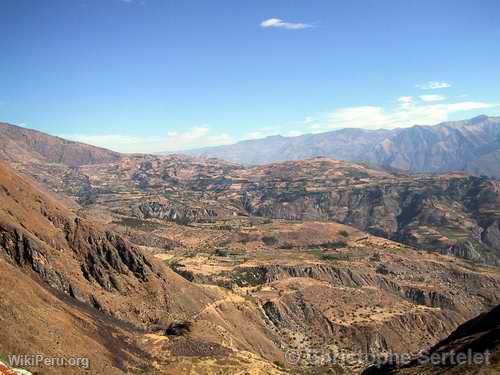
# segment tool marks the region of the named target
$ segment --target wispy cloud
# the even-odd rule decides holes
[[[452,86],[450,83],[441,81],[428,81],[428,82],[417,84],[416,87],[423,90],[432,90],[439,89],[448,88]]]
[[[429,95],[423,95],[419,96],[420,99],[425,102],[433,102],[442,101],[446,99],[446,96],[437,94],[433,94]]]
[[[297,23],[287,22],[281,19],[277,18],[272,18],[265,20],[259,25],[263,28],[281,28],[291,30],[300,30],[314,27],[313,25],[304,23]]]
[[[397,99],[398,102],[403,103],[411,103],[413,100],[414,99],[410,96],[402,96]]]
[[[180,151],[189,149],[233,143],[234,141],[231,136],[225,133],[215,133],[205,126],[193,128],[184,132],[169,132],[164,136],[134,136],[118,134],[61,134],[60,137],[101,147],[121,152],[130,153],[145,153],[169,151]]]
[[[234,141],[230,135],[226,133],[216,133],[210,130],[210,128],[204,126],[202,127],[197,127],[185,132],[169,132],[166,140],[164,144],[167,151],[185,150],[187,149],[204,147],[232,143]]]
[[[444,103],[440,104],[424,102],[415,102],[409,99],[411,97],[401,97],[405,100],[398,100],[400,104],[390,110],[379,106],[364,106],[340,108],[323,116],[323,120],[315,123],[310,126],[311,131],[318,132],[335,129],[346,128],[362,128],[369,129],[407,127],[418,124],[423,125],[431,125],[449,120],[450,116],[458,112],[463,112],[497,107],[497,104],[478,101],[460,102],[446,104]]]

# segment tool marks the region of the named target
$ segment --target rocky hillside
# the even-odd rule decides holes
[[[169,353],[183,350],[188,359],[204,348],[200,358],[211,358],[223,355],[223,361],[239,362],[246,355],[239,350],[251,349],[257,344],[244,340],[228,349],[222,346],[220,332],[208,335],[204,333],[211,317],[199,319],[194,337],[170,342],[164,332],[170,323],[184,319],[191,319],[216,301],[224,298],[224,291],[192,284],[121,236],[80,217],[57,202],[53,197],[35,189],[29,179],[20,176],[4,164],[0,164],[0,291],[2,290],[0,348],[2,359],[11,354],[38,353],[53,357],[82,357],[90,359],[93,373],[119,374],[130,371],[136,373],[153,371]],[[271,341],[272,333],[260,330],[255,339],[271,359],[279,354],[279,348]],[[280,373],[262,357],[246,358],[247,366],[257,364],[271,373]],[[237,311],[228,319],[236,327],[236,321],[243,320],[242,312]],[[157,356],[152,348],[158,340],[162,341],[162,356]],[[74,367],[64,371],[69,374],[84,372],[82,368]],[[60,368],[43,368],[43,373],[60,373]],[[224,332],[224,337],[240,337],[239,333]],[[170,366],[178,366],[169,359]]]
[[[429,375],[437,373],[444,374],[495,374],[500,373],[500,305],[492,310],[466,322],[457,328],[452,334],[429,350],[425,356],[435,356],[448,359],[437,365],[432,365],[426,362],[424,357],[418,358],[407,364],[396,367],[386,365],[379,368],[374,367],[365,371],[365,375],[408,374]],[[458,363],[453,358],[460,354],[469,356],[479,354],[484,356],[478,357],[478,363]]]
[[[403,129],[385,130],[346,129],[318,134],[312,134],[295,137],[287,137],[275,136],[257,140],[245,141],[232,145],[189,151],[190,155],[218,158],[247,165],[256,164],[263,164],[291,160],[298,160],[321,156],[342,160],[362,162],[416,172],[432,172],[465,171],[478,175],[486,175],[500,179],[500,117],[480,116],[469,120],[443,123],[435,126],[415,126]]]

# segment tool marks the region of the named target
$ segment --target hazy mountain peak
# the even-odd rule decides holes
[[[243,164],[264,164],[281,161],[304,159],[319,156],[351,161],[358,161],[416,172],[436,172],[460,170],[475,174],[484,174],[495,177],[500,177],[500,117],[490,117],[482,115],[468,120],[444,122],[434,126],[424,125],[417,125],[407,128],[370,130],[353,128],[348,128],[317,134],[308,134],[296,137],[277,136],[254,140],[249,140],[231,145],[188,151],[191,155],[215,157]]]

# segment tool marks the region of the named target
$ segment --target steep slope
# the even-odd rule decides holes
[[[447,122],[434,126],[414,126],[409,128],[389,130],[344,129],[325,133],[305,135],[297,137],[286,137],[276,136],[258,140],[246,141],[232,145],[188,151],[190,155],[213,157],[244,164],[263,164],[291,160],[298,160],[321,156],[350,161],[364,162],[416,172],[466,171],[478,175],[482,174],[498,178],[500,177],[500,155],[500,117],[480,116],[466,121]]]
[[[90,358],[93,373],[115,373],[151,371],[164,361],[175,367],[177,361],[191,363],[198,347],[207,348],[198,355],[208,360],[218,357],[222,367],[226,362],[241,363],[241,368],[255,364],[276,373],[274,366],[255,354],[248,359],[241,349],[255,350],[253,339],[243,340],[229,349],[217,342],[230,335],[242,336],[237,332],[204,334],[203,328],[211,323],[203,317],[198,323],[202,328],[194,330],[194,336],[172,342],[161,332],[158,336],[167,347],[157,355],[147,333],[153,329],[161,330],[173,321],[192,318],[216,301],[223,298],[225,292],[218,288],[208,288],[190,283],[116,234],[77,216],[46,194],[34,189],[28,179],[22,177],[4,164],[0,164],[0,262],[2,301],[0,308],[0,320],[2,327],[0,338],[0,353],[3,358],[12,354],[36,353],[49,357]],[[269,334],[262,330],[257,330],[254,338],[263,352],[272,357],[280,352]],[[238,309],[228,321],[243,321],[242,313],[255,315],[255,325],[259,326],[259,316],[255,306],[250,305],[240,313]],[[178,345],[190,348],[187,353],[171,358]],[[44,373],[60,373],[60,368],[43,367]],[[82,367],[68,368],[67,373],[83,373]]]
[[[366,160],[379,164],[412,171],[421,172],[466,171],[478,174],[485,174],[494,177],[500,177],[500,167],[492,169],[493,165],[489,160],[494,154],[500,150],[500,117],[492,117],[480,116],[469,120],[443,123],[436,126],[417,126],[399,131],[394,136],[385,139],[383,143],[376,145],[372,153]]]
[[[79,277],[78,263],[85,263],[80,257],[85,257],[85,250],[80,254],[77,248],[72,249],[66,236],[73,232],[70,228],[76,217],[48,196],[33,189],[29,182],[19,176],[5,165],[0,164],[0,262],[2,301],[0,308],[0,351],[3,359],[9,355],[38,354],[53,358],[88,358],[95,373],[121,374],[128,369],[146,366],[148,356],[138,346],[131,342],[138,329],[99,311],[112,308],[108,303],[99,303],[99,287]],[[65,374],[82,373],[82,367],[65,367]],[[48,373],[58,373],[62,369],[46,368]],[[96,250],[88,246],[87,255]],[[87,235],[96,235],[90,229]],[[102,270],[104,274],[109,275],[109,270]]]
[[[72,167],[87,164],[101,163],[115,161],[119,158],[119,154],[108,150],[76,142],[70,141],[33,130],[24,128],[9,124],[4,123],[0,123],[0,159],[18,163],[54,163],[61,164]]]
[[[179,308],[177,303],[183,300],[182,309],[188,308],[190,299],[173,298],[189,285],[167,269],[159,269],[138,249],[134,247],[112,232],[104,231],[92,223],[77,216],[46,195],[33,189],[29,183],[4,165],[0,165],[0,245],[6,255],[21,267],[32,270],[52,287],[114,316],[139,324],[143,324],[154,321]],[[190,291],[192,297],[199,302],[190,307],[194,310],[204,303],[210,302],[210,298],[203,295],[202,291],[195,288]],[[129,303],[140,305],[147,301],[143,310],[132,307]],[[175,283],[175,289],[171,289],[171,283]]]
[[[441,374],[495,374],[500,373],[500,305],[490,311],[468,321],[457,328],[453,333],[429,350],[425,357],[418,358],[408,364],[397,367],[386,366],[379,368],[374,367],[365,371],[365,375],[414,374],[422,375]],[[433,365],[426,363],[430,356],[447,359],[439,364]],[[465,355],[467,359],[463,363],[459,363],[459,355]],[[481,354],[482,356],[475,359],[474,354]]]
[[[94,373],[103,374],[122,374],[128,369],[137,369],[147,365],[149,355],[132,343],[137,332],[133,327],[99,313],[86,305],[75,301],[47,287],[44,282],[22,271],[2,257],[0,257],[0,286],[2,303],[0,305],[0,353],[3,361],[7,362],[10,355],[30,355],[39,354],[51,358],[84,358],[88,360]],[[80,374],[85,370],[78,366],[69,366],[64,369],[64,374]],[[61,368],[45,369],[46,373],[61,373]]]

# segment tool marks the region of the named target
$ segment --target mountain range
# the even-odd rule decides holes
[[[300,160],[320,156],[349,161],[362,162],[414,172],[429,172],[464,171],[477,175],[486,175],[491,177],[500,178],[500,117],[490,117],[482,115],[465,121],[446,122],[433,126],[417,126],[388,130],[342,129],[324,133],[303,135],[295,137],[272,136],[262,139],[244,141],[231,145],[187,151],[189,155],[217,158],[246,165],[254,165],[293,160]]]

